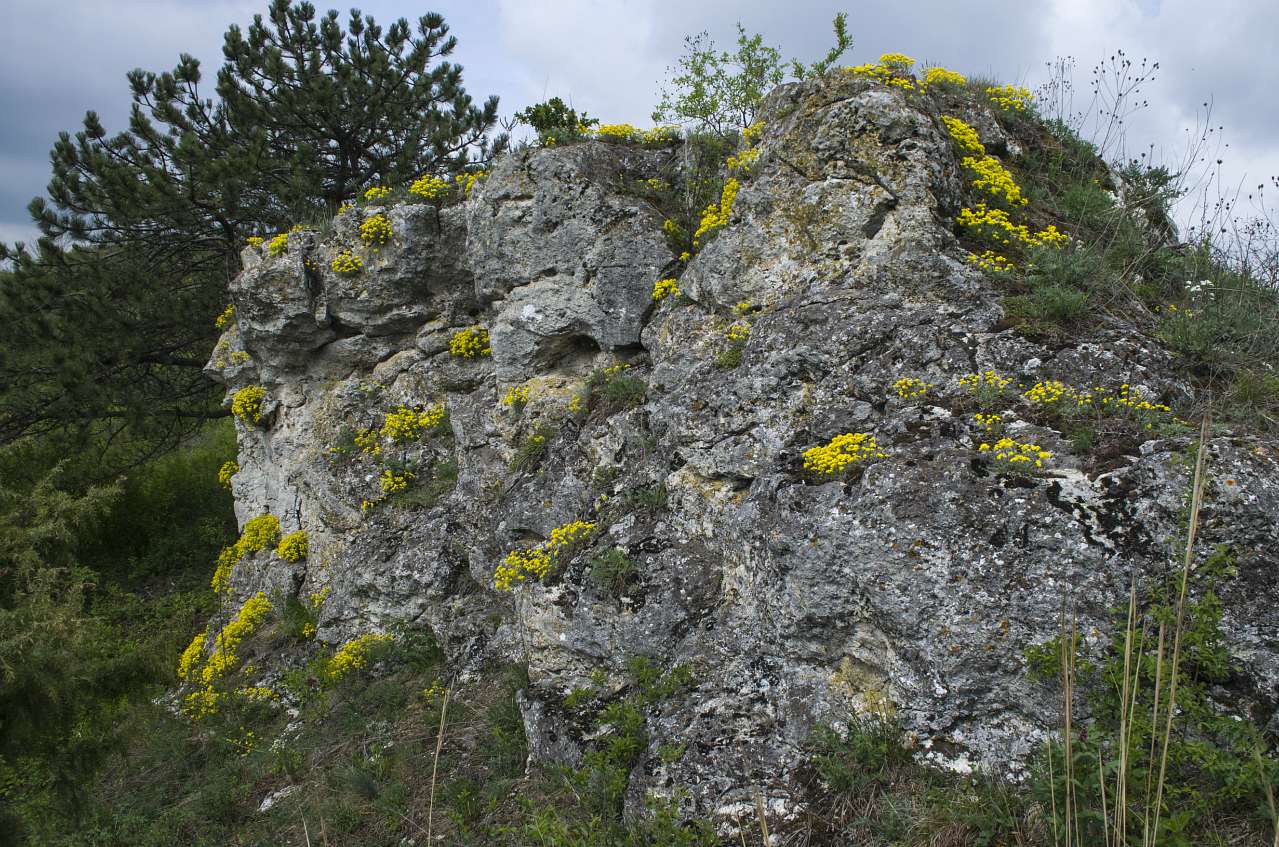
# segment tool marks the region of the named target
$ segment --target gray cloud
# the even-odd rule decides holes
[[[1199,104],[1212,98],[1214,123],[1225,125],[1224,183],[1255,183],[1279,169],[1279,122],[1270,88],[1279,77],[1279,52],[1272,48],[1273,9],[1269,0],[1218,0],[1209,13],[1197,0],[1054,0],[1040,4],[995,0],[969,2],[865,0],[859,3],[795,0],[782,4],[752,0],[482,0],[445,0],[431,5],[443,14],[460,43],[454,59],[465,66],[467,88],[476,99],[498,93],[506,116],[533,101],[557,95],[606,120],[646,124],[666,69],[681,55],[684,35],[707,30],[723,49],[734,46],[736,20],[789,55],[809,62],[823,54],[831,42],[830,20],[841,7],[849,8],[854,47],[848,62],[872,61],[884,52],[900,51],[926,62],[1034,87],[1046,77],[1045,63],[1057,54],[1079,57],[1080,107],[1087,101],[1087,67],[1117,48],[1161,62],[1161,75],[1145,92],[1151,107],[1129,120],[1129,151],[1155,147],[1175,162]],[[106,5],[99,0],[17,1],[0,36],[0,107],[9,118],[0,127],[0,239],[31,234],[24,206],[48,182],[48,151],[60,130],[77,130],[86,109],[97,109],[110,132],[123,128],[130,102],[124,74],[131,68],[169,69],[183,51],[199,57],[209,80],[220,63],[221,36],[230,22],[245,25],[266,7],[266,0],[142,0]],[[384,24],[399,16],[414,18],[424,10],[391,0],[357,4]]]

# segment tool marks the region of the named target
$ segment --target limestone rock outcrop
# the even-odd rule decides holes
[[[625,690],[630,658],[692,668],[691,686],[646,710],[649,748],[631,776],[631,797],[682,790],[700,813],[725,814],[752,802],[751,784],[766,785],[780,815],[802,803],[787,778],[812,727],[864,709],[892,709],[924,757],[944,767],[1017,769],[1057,723],[1057,694],[1027,677],[1024,649],[1054,638],[1068,609],[1086,645],[1101,648],[1132,581],[1161,580],[1176,567],[1195,430],[1157,436],[1136,427],[1089,453],[1025,413],[1005,416],[1005,432],[1054,454],[1050,468],[1027,477],[997,473],[978,447],[986,439],[958,377],[991,369],[1027,386],[1042,380],[1139,388],[1149,397],[1190,397],[1158,344],[1139,328],[1113,318],[1063,346],[1034,343],[1005,327],[997,288],[965,259],[953,233],[963,174],[943,125],[903,93],[850,76],[781,87],[768,98],[758,156],[727,221],[683,267],[662,233],[663,214],[627,186],[679,173],[681,152],[593,142],[507,154],[462,205],[404,204],[347,212],[328,232],[298,233],[278,258],[252,249],[232,290],[238,325],[227,338],[252,364],[209,363],[229,391],[264,385],[272,413],[264,426],[239,423],[240,459],[234,487],[240,521],[268,512],[310,536],[312,556],[296,565],[264,553],[236,568],[233,592],[329,590],[318,635],[333,642],[398,622],[431,627],[459,669],[497,657],[528,663],[530,687],[522,694],[533,758],[574,759],[589,742],[562,700],[604,672],[606,695]],[[1220,429],[1213,434],[1199,558],[1228,547],[1236,568],[1218,587],[1235,674],[1221,701],[1279,730],[1279,444]],[[449,431],[398,446],[393,470],[409,468],[424,495],[379,502],[383,470],[352,442],[396,407],[446,406]],[[507,553],[577,519],[597,522],[597,537],[549,578],[508,594],[493,590],[493,571]],[[885,457],[846,477],[824,482],[803,471],[802,451],[849,432],[874,433]],[[591,374],[619,364],[647,389],[640,403],[604,402],[578,414],[568,408]],[[336,253],[358,243],[359,220],[383,211],[395,235],[355,276],[329,270]],[[620,593],[590,579],[592,554],[616,546],[638,566]],[[492,356],[451,356],[453,334],[474,326],[487,327]],[[739,366],[717,365],[727,327],[750,319]],[[678,273],[681,299],[652,302],[653,282]],[[901,397],[892,386],[903,375],[932,385],[921,397]],[[499,401],[520,384],[530,391],[522,413]],[[658,746],[681,744],[682,758],[664,761]]]

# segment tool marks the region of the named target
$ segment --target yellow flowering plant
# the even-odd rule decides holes
[[[529,578],[544,581],[567,553],[590,537],[597,528],[596,523],[577,520],[553,528],[549,539],[531,548],[511,550],[494,572],[494,588],[499,591],[512,591],[515,587],[523,585]]]
[[[366,190],[364,194],[364,199],[369,202],[378,203],[389,197],[392,193],[392,189],[384,186],[374,186]]]
[[[280,523],[274,515],[266,514],[247,521],[239,538],[235,543],[221,551],[211,582],[213,590],[218,594],[224,594],[229,590],[231,577],[235,567],[241,559],[277,545],[280,538]]]
[[[224,487],[230,489],[232,486],[232,478],[239,470],[238,462],[231,460],[222,464],[218,472],[218,481]]]
[[[963,89],[967,82],[966,77],[959,73],[940,67],[929,67],[924,74],[923,87],[927,89],[938,88],[957,90]]]
[[[221,330],[225,330],[231,325],[235,318],[235,308],[233,304],[229,304],[215,320],[215,328]]]
[[[400,405],[387,414],[378,434],[381,440],[402,444],[416,441],[427,433],[445,426],[448,419],[446,407],[442,403],[423,408]]]
[[[184,698],[184,712],[193,719],[202,719],[216,713],[222,695],[213,687],[234,669],[238,662],[238,650],[243,641],[263,623],[274,607],[261,591],[246,601],[231,621],[227,623],[213,640],[213,651],[201,668],[207,633],[200,633],[180,656],[178,668],[179,678],[198,687]]]
[[[481,170],[479,171],[473,171],[457,175],[455,181],[459,189],[463,195],[468,197],[477,183],[486,179],[489,175],[488,171]]]
[[[694,246],[700,246],[702,237],[716,229],[721,228],[727,225],[737,193],[740,189],[740,182],[734,178],[729,178],[725,183],[722,189],[720,202],[708,205],[703,214],[698,227],[694,234],[693,241]]]
[[[379,480],[381,488],[385,494],[390,495],[405,492],[416,475],[410,471],[396,471],[388,468],[383,470]]]
[[[900,399],[919,399],[924,397],[932,386],[924,380],[914,377],[901,377],[893,383],[893,390]]]
[[[263,418],[264,403],[266,392],[264,387],[257,385],[252,385],[239,390],[233,395],[231,409],[234,416],[247,426],[253,426],[261,423]]]
[[[527,385],[521,385],[519,386],[512,386],[505,394],[501,401],[501,405],[508,407],[518,414],[524,409],[529,400],[530,390]]]
[[[1053,453],[1044,450],[1037,444],[1026,442],[1020,442],[1004,436],[993,443],[980,443],[979,452],[986,454],[994,461],[996,472],[1015,473],[1030,473],[1044,468],[1045,463],[1052,459]]]
[[[658,280],[654,285],[652,295],[654,301],[659,302],[669,297],[678,297],[681,293],[678,287],[677,280],[672,278]]]
[[[851,468],[863,466],[877,460],[887,458],[888,454],[880,448],[874,434],[859,432],[838,435],[825,445],[814,447],[803,452],[803,466],[804,470],[818,477],[834,477]]]
[[[1024,87],[1012,85],[1004,85],[996,87],[988,87],[984,91],[994,104],[1004,111],[1023,112],[1031,105],[1033,97],[1030,91]]]
[[[460,358],[472,358],[489,356],[491,352],[488,330],[481,326],[474,326],[454,333],[450,340],[449,349],[452,356]]]
[[[343,276],[352,276],[360,273],[363,269],[363,260],[350,249],[343,249],[336,254],[330,263],[330,267],[333,272]]]
[[[379,213],[367,219],[361,223],[359,230],[361,240],[376,252],[383,246],[390,242],[393,235],[392,225],[387,217],[383,214]]]
[[[308,552],[308,540],[307,533],[303,530],[298,530],[283,537],[276,548],[277,555],[282,559],[291,563],[297,563],[307,558]]]
[[[425,175],[414,181],[408,190],[410,194],[431,201],[437,201],[443,199],[448,193],[450,186],[446,180],[432,175]]]
[[[343,643],[332,658],[326,663],[324,674],[325,680],[330,683],[337,683],[354,671],[361,670],[367,667],[376,654],[377,648],[394,642],[394,637],[389,634],[377,633],[366,633]]]
[[[270,256],[275,257],[281,256],[287,251],[289,244],[289,232],[278,234],[271,238],[266,244],[267,251]]]

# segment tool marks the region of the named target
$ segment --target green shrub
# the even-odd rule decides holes
[[[538,426],[527,438],[521,446],[517,449],[510,462],[509,468],[512,473],[528,473],[537,469],[546,455],[550,442],[555,436],[557,429],[553,424],[545,423]]]
[[[590,579],[598,586],[618,598],[623,594],[627,586],[637,575],[637,565],[619,548],[612,548],[596,555],[591,561]]]
[[[529,106],[515,114],[515,120],[528,125],[537,133],[539,142],[545,146],[561,144],[582,138],[586,129],[599,123],[597,119],[589,118],[585,112],[579,114],[556,96],[546,101]]]

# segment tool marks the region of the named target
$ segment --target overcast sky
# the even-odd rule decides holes
[[[1178,163],[1205,102],[1213,102],[1211,125],[1224,127],[1223,183],[1252,187],[1279,172],[1279,108],[1273,91],[1279,80],[1279,0],[968,0],[962,4],[944,0],[737,0],[439,0],[422,5],[404,0],[376,0],[357,5],[384,25],[401,16],[414,20],[428,10],[442,13],[460,44],[454,58],[464,65],[467,90],[478,101],[497,93],[503,116],[548,96],[560,96],[605,121],[647,125],[665,69],[681,55],[683,36],[706,29],[721,47],[732,46],[738,21],[790,56],[812,61],[831,44],[830,20],[839,9],[848,9],[854,45],[847,63],[872,61],[891,50],[969,74],[983,74],[1034,88],[1047,77],[1046,64],[1056,56],[1075,56],[1076,108],[1088,105],[1090,68],[1120,48],[1132,59],[1160,62],[1159,74],[1143,93],[1151,106],[1129,120],[1128,152],[1155,145],[1156,155]],[[34,236],[24,207],[49,181],[48,153],[60,130],[79,130],[85,110],[96,109],[109,133],[124,129],[130,101],[125,75],[129,69],[169,70],[183,51],[198,57],[210,83],[221,63],[222,35],[230,22],[246,25],[269,5],[265,0],[8,0],[0,45],[0,241]],[[317,2],[321,11],[337,4]]]

